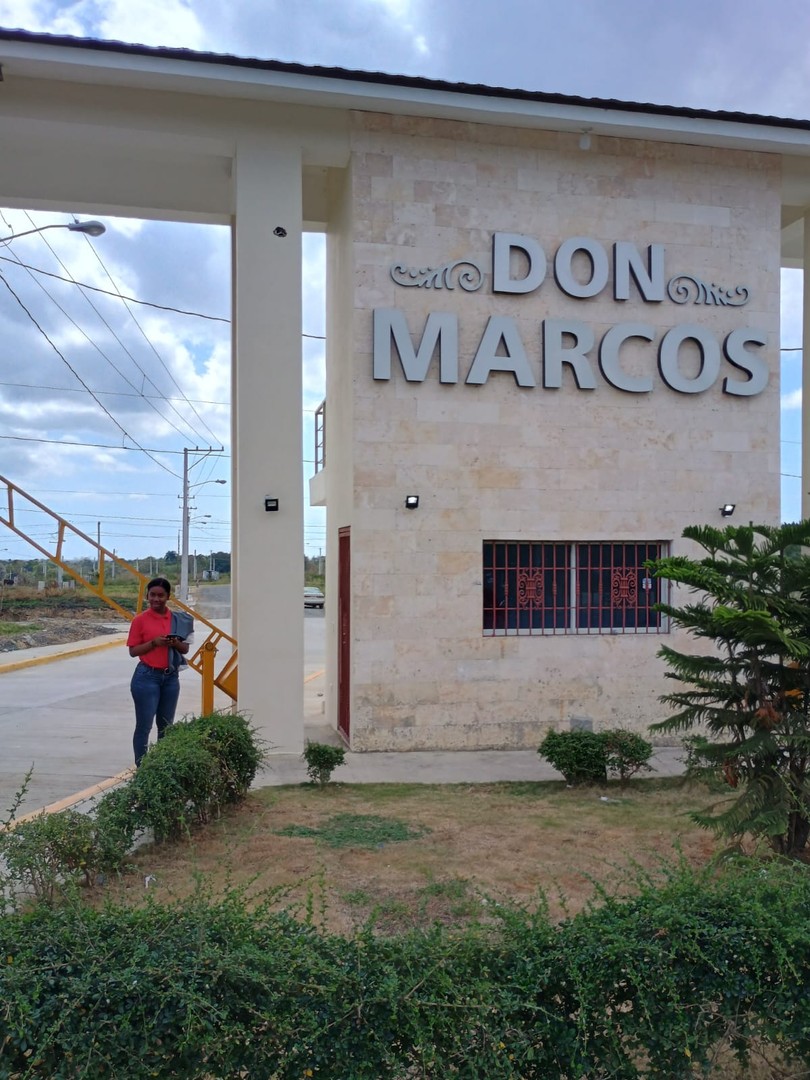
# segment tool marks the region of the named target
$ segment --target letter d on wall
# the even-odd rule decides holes
[[[543,249],[534,238],[520,234],[494,233],[493,238],[492,285],[494,293],[504,293],[523,294],[533,291],[541,285],[546,275],[547,261]],[[511,275],[511,254],[513,250],[522,252],[528,261],[528,271],[523,277],[515,279]]]

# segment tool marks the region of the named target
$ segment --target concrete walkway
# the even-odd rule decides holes
[[[27,814],[45,807],[69,805],[121,778],[131,766],[133,717],[129,686],[133,663],[125,647],[125,635],[118,633],[68,646],[50,646],[0,654],[0,819],[32,764],[34,771],[20,814]],[[333,779],[344,782],[477,783],[483,782],[557,780],[562,779],[534,750],[518,751],[390,752],[346,753],[346,764],[336,771]],[[305,738],[337,744],[336,732],[322,723],[323,672],[309,669],[305,673]],[[271,755],[254,786],[293,784],[307,781],[305,765],[299,755]],[[190,671],[182,676],[178,717],[199,712],[200,683],[197,674]],[[680,748],[658,748],[652,762],[657,775],[672,776],[683,771]],[[225,708],[231,703],[221,695],[216,707]],[[272,746],[272,731],[259,733]]]

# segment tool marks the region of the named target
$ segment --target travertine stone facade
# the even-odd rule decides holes
[[[535,747],[550,724],[567,727],[572,716],[589,716],[599,726],[625,724],[640,730],[663,713],[656,699],[663,689],[658,635],[498,636],[482,635],[482,545],[485,540],[573,541],[671,541],[676,552],[684,525],[720,521],[718,506],[736,502],[736,520],[777,522],[779,513],[778,323],[780,174],[777,158],[739,151],[603,138],[580,150],[578,136],[358,112],[353,116],[350,210],[353,281],[353,349],[341,358],[340,384],[351,365],[353,444],[338,456],[351,470],[351,504],[333,526],[351,525],[351,742],[356,750]],[[490,277],[492,238],[497,231],[535,237],[551,260],[560,243],[572,237],[593,237],[609,252],[616,241],[665,246],[666,278],[685,273],[728,287],[747,285],[751,300],[743,307],[645,302],[633,286],[628,301],[614,300],[612,285],[587,300],[566,296],[549,272],[542,286],[528,295],[493,294]],[[747,398],[722,393],[722,378],[745,380],[725,359],[715,385],[701,394],[679,394],[665,385],[655,366],[659,337],[683,322],[706,326],[720,340],[739,326],[764,328],[770,380],[764,392]],[[418,345],[429,311],[459,316],[459,382],[441,384],[436,356],[423,382],[408,382],[393,349],[390,381],[372,378],[372,312],[381,308],[403,311],[414,343]],[[564,364],[561,389],[543,388],[542,321],[553,318],[580,319],[594,330],[596,345],[589,353],[597,387],[581,391]],[[464,382],[488,319],[492,314],[514,317],[537,385],[523,388],[509,372],[493,372],[482,386]],[[611,325],[635,321],[654,325],[656,342],[628,341],[621,349],[623,371],[653,379],[652,393],[626,393],[610,385],[599,372],[597,345]],[[464,257],[479,260],[489,275],[479,292],[398,286],[389,274],[393,264],[430,268]],[[700,361],[685,348],[680,364],[687,375],[697,373]],[[405,495],[419,494],[419,510],[405,510]]]

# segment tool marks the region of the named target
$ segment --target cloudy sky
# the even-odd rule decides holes
[[[194,454],[191,551],[229,550],[229,487],[208,482],[229,476],[229,236],[224,228],[105,219],[107,234],[93,240],[58,229],[3,245],[1,237],[71,217],[6,209],[0,228],[0,472],[95,537],[100,522],[103,544],[134,560],[178,547],[183,447],[224,447],[222,454]],[[0,26],[99,38],[579,95],[810,118],[810,6],[805,0],[683,1],[670,5],[643,0],[308,0],[79,0],[0,0]],[[322,396],[322,242],[315,236],[304,245],[304,474],[312,471],[312,415]],[[783,517],[793,519],[799,512],[800,353],[783,353]],[[782,345],[790,351],[801,341],[801,281],[796,273],[784,273]],[[315,554],[325,545],[323,510],[306,512],[306,553]],[[23,543],[0,536],[0,562],[27,554]],[[46,538],[53,527],[32,517],[31,526]],[[78,287],[76,281],[116,295]]]

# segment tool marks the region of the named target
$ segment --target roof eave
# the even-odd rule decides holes
[[[591,135],[726,147],[800,156],[810,156],[810,123],[805,122],[620,102],[506,91],[500,88],[463,87],[403,77],[347,72],[321,74],[328,70],[271,62],[246,62],[191,52],[76,40],[74,45],[61,39],[39,40],[44,36],[0,31],[0,59],[6,80],[21,77],[194,94],[283,104],[382,112],[559,131],[590,131]]]

